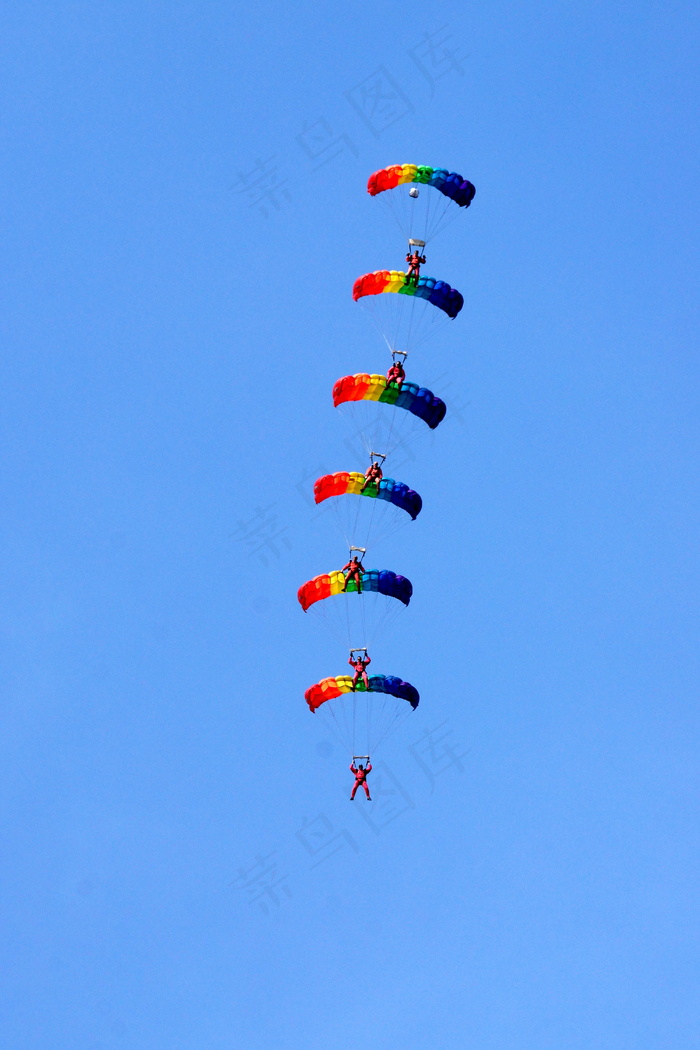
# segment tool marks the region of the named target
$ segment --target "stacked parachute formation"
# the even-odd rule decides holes
[[[392,359],[385,374],[364,372],[338,378],[332,389],[333,404],[348,418],[367,469],[360,469],[362,463],[318,478],[314,485],[314,500],[336,515],[349,556],[345,565],[309,579],[298,589],[298,600],[304,612],[320,617],[344,641],[353,673],[324,678],[306,690],[305,698],[311,712],[326,717],[328,726],[352,752],[353,758],[367,758],[392,730],[418,707],[420,697],[416,687],[394,675],[369,673],[369,649],[389,623],[409,605],[414,591],[409,579],[393,570],[367,566],[369,548],[389,532],[417,519],[423,507],[421,496],[406,483],[384,475],[391,455],[421,433],[433,432],[445,418],[447,406],[435,393],[406,377],[407,359],[444,324],[456,318],[464,305],[463,295],[446,281],[421,274],[427,244],[451,218],[467,210],[475,194],[475,187],[460,175],[442,168],[406,164],[391,166],[371,174],[366,190],[392,213],[408,243],[407,270],[374,270],[355,279],[352,298],[363,306],[379,330]]]

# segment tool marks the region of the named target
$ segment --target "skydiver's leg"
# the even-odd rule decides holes
[[[344,591],[347,590],[347,587],[350,582],[355,582],[357,589],[357,593],[361,593],[362,584],[361,581],[361,576],[359,572],[349,572],[343,589]]]
[[[366,796],[368,800],[371,800],[371,798],[368,784],[366,780],[365,780],[362,785],[365,791]]]
[[[355,691],[359,676],[359,672],[355,672],[355,673],[352,684],[352,690]]]
[[[357,781],[356,781],[352,789],[350,799],[353,801],[358,787],[359,785]]]
[[[362,676],[363,682],[368,692],[369,690],[369,684],[368,677],[366,671],[362,671]]]

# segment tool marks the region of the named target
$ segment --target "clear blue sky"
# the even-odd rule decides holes
[[[10,1050],[455,1050],[690,1050],[698,1046],[698,700],[697,13],[690,3],[297,4],[13,2],[0,15],[3,80],[2,541],[0,600],[2,690],[1,1043]],[[401,471],[426,500],[422,518],[383,543],[382,560],[414,581],[415,602],[374,654],[375,667],[415,683],[422,705],[379,758],[374,803],[348,802],[347,756],[308,713],[302,694],[311,683],[344,670],[345,653],[297,607],[301,581],[340,564],[341,540],[308,500],[316,475],[353,466],[329,392],[339,375],[386,365],[378,336],[349,294],[356,275],[400,263],[404,243],[364,190],[370,171],[400,161],[451,167],[476,183],[476,202],[433,248],[442,274],[465,293],[465,308],[414,366],[449,404],[448,420]]]

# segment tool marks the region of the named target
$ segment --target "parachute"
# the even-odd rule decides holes
[[[320,477],[314,484],[315,503],[319,503],[331,497],[349,494],[384,500],[407,512],[414,521],[422,507],[421,497],[404,483],[397,482],[390,478],[383,478],[379,483],[371,482],[363,492],[361,491],[365,481],[364,475],[358,472],[340,472]]]
[[[461,207],[469,207],[476,191],[474,185],[456,173],[449,173],[446,169],[406,164],[391,166],[373,173],[368,180],[367,191],[373,196],[406,183],[417,183],[433,187]]]
[[[352,749],[352,754],[357,754],[359,750],[368,755],[407,717],[416,709],[419,703],[419,694],[415,687],[395,676],[369,675],[369,691],[359,680],[355,691],[352,690],[352,677],[348,675],[326,678],[306,690],[305,698],[310,710],[324,721],[325,726],[338,738],[342,745]]]
[[[473,184],[458,174],[442,168],[405,164],[390,166],[373,173],[368,180],[367,190],[370,195],[378,198],[391,214],[406,238],[418,238],[424,243],[428,242],[462,211],[469,207],[476,191]],[[412,190],[404,189],[407,184],[412,184]]]
[[[297,593],[298,600],[305,612],[315,603],[333,596],[348,595],[358,592],[355,581],[350,581],[345,589],[345,577],[340,569],[313,578],[302,585]],[[409,580],[389,570],[371,570],[361,574],[361,594],[375,593],[396,599],[406,606],[411,602],[412,586]]]
[[[362,591],[358,594],[354,580],[349,582],[344,592],[345,576],[341,569],[315,577],[303,584],[298,590],[298,600],[303,610],[312,615],[342,642],[344,648],[369,646],[385,631],[403,609],[409,605],[413,591],[412,585],[408,579],[389,570],[372,570],[361,573]]]
[[[400,389],[394,384],[389,384],[384,375],[360,373],[338,379],[333,388],[333,403],[348,420],[367,455],[376,450],[386,455],[403,446],[427,427],[433,431],[444,418],[447,410],[445,403],[428,389],[406,381]]]
[[[329,510],[333,513],[348,546],[360,545],[366,548],[403,525],[415,519],[422,509],[422,498],[404,483],[384,476],[379,483],[371,482],[361,491],[367,480],[362,473],[345,471],[322,476],[314,484],[315,502],[319,504],[328,501]]]
[[[354,282],[352,296],[368,313],[382,335],[390,350],[410,351],[423,344],[449,319],[454,319],[462,309],[464,302],[462,294],[445,282],[431,277],[420,277],[417,284],[406,282],[406,275],[403,271],[381,270],[362,275]]]
[[[355,692],[366,692],[385,693],[409,702],[414,711],[419,703],[419,693],[412,685],[394,676],[369,675],[369,690],[365,689],[364,683],[359,680]],[[352,691],[352,675],[325,678],[305,691],[305,699],[310,709],[313,713],[325,702]]]
[[[464,302],[462,294],[443,281],[421,276],[416,284],[407,284],[405,272],[383,270],[366,274],[356,279],[353,288],[353,299],[356,301],[362,297],[384,293],[397,293],[424,299],[442,310],[453,320],[461,310]]]
[[[336,407],[343,403],[354,401],[374,401],[404,409],[426,422],[430,429],[435,429],[444,418],[446,411],[446,405],[430,391],[413,383],[404,382],[400,390],[395,384],[389,384],[385,376],[377,374],[368,374],[360,373],[337,380],[333,388],[333,400]]]

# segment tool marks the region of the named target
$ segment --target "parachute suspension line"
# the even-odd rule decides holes
[[[397,600],[385,595],[384,597],[383,610],[377,624],[375,634],[383,633],[386,627],[393,621],[400,610],[395,607],[402,605]]]
[[[442,206],[442,210],[438,218],[435,220],[433,228],[431,232],[431,237],[435,237],[440,232],[449,224],[450,210],[450,201],[446,200]]]
[[[408,710],[397,710],[384,726],[382,733],[372,745],[375,749],[382,744],[387,737],[401,724],[404,722],[411,712],[411,707],[407,704]]]
[[[361,505],[362,496],[358,496],[355,500],[355,511],[353,516],[351,513],[351,529],[350,533],[346,533],[346,542],[348,547],[358,543],[362,542],[362,537],[357,537],[358,526],[361,509],[362,503]]]
[[[435,237],[442,226],[444,226],[444,221],[449,212],[452,203],[451,199],[431,194],[427,207],[427,214],[426,225],[430,231],[430,238]],[[431,209],[434,213],[431,217]]]
[[[391,413],[391,417],[389,423],[388,433],[387,440],[387,447],[391,447],[391,442],[393,438],[394,425],[397,421],[396,412],[400,410],[394,409]]]
[[[333,735],[342,746],[346,746],[347,734],[347,724],[345,727],[341,726],[338,716],[334,707],[327,704],[323,706],[328,708],[330,713],[326,715],[325,722],[329,727]],[[347,723],[347,714],[344,712],[343,722]]]
[[[352,749],[354,754],[357,749],[356,746],[356,716],[357,712],[356,707],[356,694],[353,692],[352,699]]]
[[[417,300],[414,294],[412,298],[410,309],[408,316],[408,320],[406,338],[406,344],[410,346],[414,325],[414,320],[416,320],[416,327],[418,327],[419,321],[417,321],[415,317],[417,305]]]
[[[348,538],[348,545],[358,544],[362,541],[362,537],[357,536],[359,518],[361,507],[361,500],[363,497],[359,496],[356,500],[355,511],[352,523],[351,532]]]
[[[391,195],[386,193],[378,194],[378,198],[380,205],[383,209],[399,227],[402,233],[405,233],[405,224],[394,201],[390,199]]]
[[[370,745],[367,750],[374,749],[375,739],[376,725],[382,726],[384,723],[384,707],[386,700],[386,694],[379,694],[376,698],[379,702],[375,707],[372,713],[368,714],[368,744]]]
[[[382,703],[377,722],[377,740],[381,739],[386,736],[386,730],[380,734],[380,729],[386,726],[389,719],[387,712],[390,708],[388,695],[384,694],[382,698]],[[375,738],[373,735],[372,739],[374,744]]]
[[[392,344],[391,334],[387,335],[379,319],[379,315],[380,303],[373,301],[381,297],[369,296],[365,296],[360,301],[367,313],[373,325],[374,325],[390,352],[397,348]]]
[[[424,235],[424,239],[428,240],[428,232],[430,231],[432,237],[431,215],[431,211],[435,202],[433,193],[428,193],[428,200],[426,206],[426,214]]]

